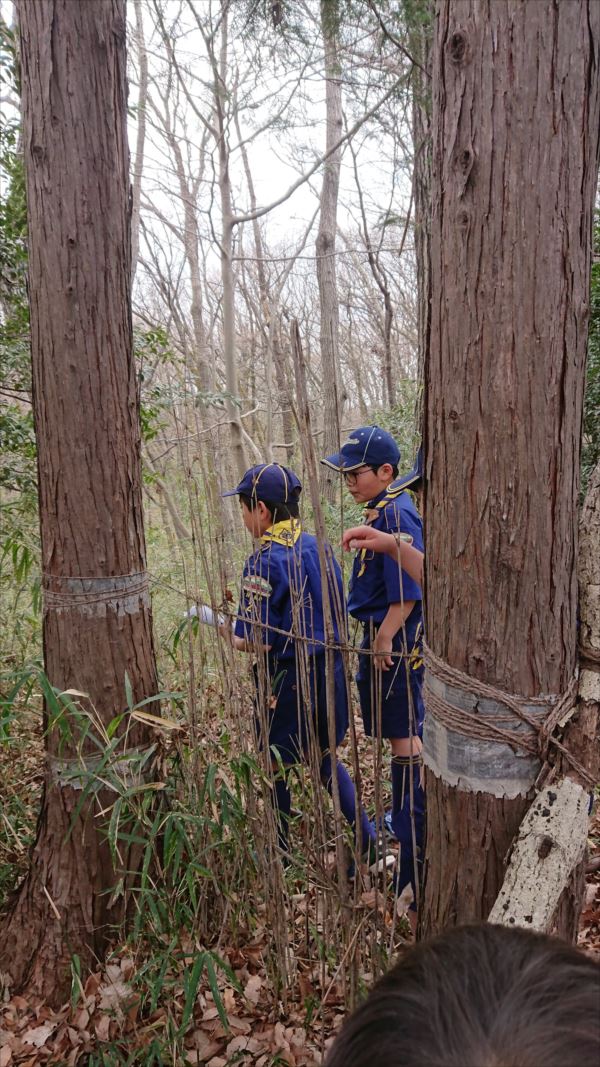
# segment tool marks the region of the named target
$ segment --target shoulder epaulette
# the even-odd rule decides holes
[[[407,488],[407,484],[401,479],[397,479],[391,483],[387,488],[385,497],[383,499],[382,504],[388,501],[396,498]]]

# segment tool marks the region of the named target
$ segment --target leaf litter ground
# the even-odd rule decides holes
[[[148,946],[142,941],[133,952],[130,944],[117,947],[103,967],[75,982],[71,1001],[58,1011],[4,989],[0,1009],[0,1067],[33,1067],[49,1064],[67,1067],[160,1064],[190,1064],[223,1067],[232,1065],[316,1067],[341,1024],[345,1013],[341,974],[322,969],[306,951],[306,920],[314,889],[310,885],[292,896],[292,950],[296,953],[297,979],[284,1003],[269,970],[272,934],[260,920],[231,946],[220,945],[220,954],[229,971],[202,976],[189,1006],[189,992],[177,970],[165,968],[161,988],[153,1004],[145,985]],[[24,717],[22,733],[9,748],[0,749],[0,779],[3,783],[2,829],[0,835],[0,885],[5,892],[9,880],[15,884],[26,869],[28,845],[33,834],[41,787],[42,741],[31,720]],[[579,938],[581,948],[600,959],[600,812],[598,804],[591,824],[587,885]],[[376,902],[384,912],[384,927],[392,922],[383,897],[372,889],[363,892],[356,906],[364,910],[365,923]],[[177,941],[182,963],[191,963],[201,948],[183,933]],[[368,747],[362,738],[358,739],[364,778],[368,780]],[[396,953],[407,947],[406,927],[400,924],[394,946]]]

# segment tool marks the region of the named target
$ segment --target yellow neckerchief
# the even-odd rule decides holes
[[[363,509],[363,523],[369,525],[373,523],[378,516],[380,511],[384,508],[389,501],[398,497],[403,490],[403,487],[395,488],[395,480],[388,485],[382,498],[378,503],[371,507],[367,506]],[[359,570],[357,574],[357,578],[361,577],[366,569],[367,557],[367,549],[362,549],[359,554],[361,562]]]
[[[298,519],[290,519],[277,522],[267,529],[260,539],[263,546],[272,543],[278,544],[288,548],[293,546],[300,536],[302,531],[301,524]]]

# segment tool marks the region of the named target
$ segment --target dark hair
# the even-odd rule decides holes
[[[399,468],[397,464],[389,464],[392,468],[392,474],[394,480],[398,478],[399,472]],[[370,466],[374,473],[377,473],[380,468],[384,464],[379,464],[375,465],[371,464]]]
[[[326,1060],[325,1067],[490,1067],[582,1067],[600,1062],[600,965],[578,950],[556,938],[519,929],[484,924],[458,928],[415,946],[376,984],[367,999],[345,1023]]]
[[[239,498],[247,507],[252,512],[255,508],[258,500],[262,500],[265,506],[270,512],[273,522],[282,521],[288,519],[299,517],[299,504],[298,500],[291,500],[286,503],[272,502],[255,495],[251,496],[244,494],[239,494]]]

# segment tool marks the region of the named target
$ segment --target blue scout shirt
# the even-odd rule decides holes
[[[309,655],[324,654],[325,635],[320,565],[316,538],[301,531],[300,522],[289,520],[274,524],[261,539],[261,546],[245,563],[242,578],[242,591],[234,633],[248,640],[254,639],[271,646],[270,660],[294,660],[296,654],[294,636],[304,636],[315,641],[309,641],[307,651]],[[328,565],[331,610],[336,642],[344,628],[344,602],[341,572],[330,546],[326,545]],[[277,633],[280,629],[287,634]]]
[[[382,622],[391,604],[403,601],[422,601],[422,588],[404,571],[399,568],[397,561],[386,554],[363,550],[356,554],[349,586],[348,601],[348,611],[355,618],[364,623],[368,623],[372,619],[376,625]],[[422,520],[409,493],[396,488],[394,482],[368,505],[368,521],[374,528],[389,532],[400,531],[412,535],[414,547],[423,552]],[[420,620],[421,606],[419,602],[411,614],[411,622],[418,615]]]

